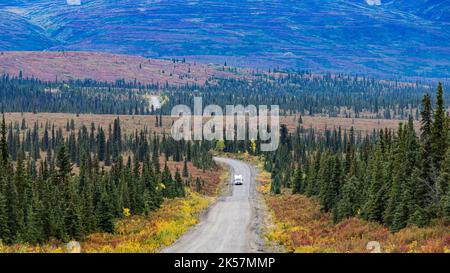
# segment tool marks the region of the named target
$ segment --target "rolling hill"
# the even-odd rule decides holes
[[[85,52],[51,52],[29,51],[8,51],[0,53],[0,74],[7,74],[17,76],[22,72],[23,77],[34,77],[45,81],[82,79],[90,79],[107,82],[113,82],[124,79],[127,83],[135,81],[143,84],[178,85],[193,84],[202,85],[207,81],[212,82],[217,78],[230,78],[241,77],[249,75],[246,70],[241,69],[231,72],[227,70],[223,71],[223,66],[189,63],[181,61],[175,61],[155,59],[150,59],[142,57],[129,55],[120,55],[107,53]]]

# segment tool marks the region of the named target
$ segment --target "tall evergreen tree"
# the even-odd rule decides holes
[[[67,207],[65,213],[65,226],[67,227],[67,231],[70,236],[77,239],[81,238],[83,231],[82,221],[83,221],[82,209],[80,201],[78,197],[77,189],[76,184],[76,179],[70,179],[68,187],[68,196]]]
[[[10,241],[16,241],[16,242],[21,240],[21,236],[24,229],[24,215],[22,207],[20,203],[19,193],[18,192],[15,181],[14,179],[9,179],[7,186],[6,193],[8,208],[8,225],[10,232]]]
[[[448,196],[448,193],[450,185],[450,148],[448,148],[445,157],[443,161],[442,160],[441,168],[438,180],[438,187],[439,194],[441,201],[441,206],[440,204],[441,210],[441,215],[445,215],[445,208]]]
[[[364,219],[375,221],[382,222],[382,218],[385,207],[384,198],[384,175],[383,156],[381,150],[381,145],[377,145],[374,157],[370,160],[368,172],[368,179],[369,183],[368,194],[368,198],[362,210],[362,215]]]
[[[0,240],[4,243],[9,241],[10,232],[8,224],[8,215],[6,199],[1,189],[0,190]]]
[[[0,154],[2,163],[5,168],[6,163],[8,159],[9,152],[8,151],[7,136],[7,132],[5,119],[4,114],[2,116],[2,120],[0,136]]]
[[[196,180],[195,184],[196,192],[201,193],[202,191],[202,185],[201,181],[199,177],[197,177]]]
[[[444,198],[442,200],[442,214],[444,218],[448,221],[450,221],[450,184],[446,194]]]
[[[175,182],[174,180],[175,186],[175,196],[178,197],[185,197],[185,190],[183,181],[181,175],[179,171],[179,169],[177,169],[175,175]]]
[[[413,212],[415,208],[414,191],[415,184],[417,183],[420,173],[417,168],[413,170],[410,179],[406,180],[404,184],[402,185],[401,198],[399,203],[395,210],[391,225],[391,231],[398,231],[403,228],[410,222],[409,217]]]
[[[411,223],[421,226],[428,224],[430,220],[430,208],[433,198],[436,194],[435,189],[436,173],[436,169],[434,165],[433,155],[432,132],[433,125],[432,114],[431,99],[429,95],[425,93],[422,103],[422,109],[421,114],[422,118],[421,123],[421,174],[416,185],[414,196],[416,203],[413,215],[411,219]]]
[[[114,224],[113,220],[114,216],[113,212],[113,208],[108,195],[107,196],[106,192],[102,192],[101,195],[99,202],[97,214],[98,216],[98,220],[99,226],[102,231],[109,232],[113,232],[114,230]]]
[[[188,165],[187,164],[187,159],[184,160],[183,171],[183,177],[187,178],[188,177],[189,177]]]
[[[441,162],[444,158],[448,145],[448,131],[447,122],[446,111],[443,94],[443,88],[442,83],[439,83],[437,93],[436,108],[434,112],[434,120],[432,126],[431,132],[432,150],[432,154],[434,166],[438,169],[440,168]]]
[[[298,166],[298,168],[296,170],[292,192],[293,194],[302,193],[304,192],[303,172],[300,166]]]
[[[167,162],[165,162],[164,171],[163,169],[162,178],[162,182],[164,185],[165,186],[164,191],[164,196],[170,198],[175,197],[176,195],[176,190],[174,182],[172,176],[168,167]]]
[[[280,194],[281,192],[281,176],[278,172],[273,178],[271,184],[270,192],[273,194]]]
[[[24,225],[24,233],[22,237],[23,240],[31,244],[35,244],[40,242],[42,240],[41,227],[36,210],[30,202],[26,210],[26,213]]]
[[[346,180],[342,188],[341,195],[339,200],[337,204],[336,213],[336,220],[340,220],[355,216],[358,210],[358,195],[360,194],[358,191],[358,184],[359,182],[357,177],[352,176]]]
[[[72,170],[72,164],[71,164],[69,156],[64,143],[62,143],[59,148],[57,156],[57,160],[56,165],[58,168],[58,177],[60,182],[66,184],[68,181],[69,175],[71,174]]]

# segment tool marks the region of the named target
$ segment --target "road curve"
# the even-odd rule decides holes
[[[230,187],[229,193],[221,197],[215,204],[211,206],[201,222],[185,234],[176,242],[171,246],[163,250],[163,252],[170,253],[245,253],[262,251],[262,245],[260,237],[258,235],[258,219],[256,194],[256,170],[250,165],[244,162],[232,159],[224,158],[214,158],[215,162],[226,164],[231,168]],[[244,184],[240,186],[234,186],[231,181],[235,174],[242,174],[244,179]]]

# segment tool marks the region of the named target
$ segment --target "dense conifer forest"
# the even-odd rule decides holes
[[[185,187],[195,183],[195,188],[200,192],[202,183],[191,179],[186,162],[190,161],[198,168],[208,169],[214,166],[207,142],[175,142],[171,138],[154,134],[145,129],[126,135],[121,132],[120,119],[116,119],[107,129],[93,125],[89,128],[83,125],[76,132],[74,122],[68,122],[65,133],[61,128],[56,130],[53,124],[36,122],[29,127],[24,119],[21,124],[17,123],[7,125],[3,119],[1,126],[0,147],[0,238],[3,243],[41,243],[51,238],[66,241],[73,238],[79,239],[88,234],[101,231],[110,232],[114,231],[114,220],[123,217],[125,213],[138,214],[145,214],[160,207],[164,198],[184,197]],[[175,176],[170,172],[166,164],[161,166],[159,157],[184,163],[184,169],[176,171]]]
[[[277,151],[266,155],[265,168],[272,172],[271,193],[280,194],[284,188],[296,194],[305,194],[319,199],[325,212],[331,212],[336,222],[346,218],[357,216],[367,220],[379,222],[387,226],[394,232],[410,225],[422,227],[429,225],[434,219],[450,219],[450,121],[445,109],[442,84],[440,84],[437,91],[436,103],[433,110],[431,95],[424,95],[421,108],[421,125],[419,133],[414,130],[412,116],[408,122],[399,124],[398,130],[381,130],[365,135],[353,131],[327,130],[321,135],[299,127],[295,133],[290,134],[284,125],[281,129],[281,146]]]
[[[107,83],[87,80],[43,82],[38,80],[4,75],[0,78],[0,94],[3,112],[56,112],[110,114],[140,114],[144,115],[159,113],[170,115],[172,107],[180,103],[193,106],[193,96],[202,96],[204,105],[215,104],[222,106],[229,104],[279,105],[282,114],[299,113],[303,115],[322,115],[329,116],[382,118],[389,119],[406,119],[411,116],[418,121],[420,114],[421,97],[430,90],[429,84],[392,82],[354,76],[325,74],[317,75],[306,72],[272,72],[274,73],[254,74],[252,79],[215,79],[214,83],[207,83],[203,86],[189,85],[177,87],[159,84],[145,85],[135,82],[128,83],[122,80],[114,83]],[[161,110],[152,109],[147,95],[156,93],[167,98]]]

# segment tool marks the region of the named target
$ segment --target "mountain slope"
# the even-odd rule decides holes
[[[0,9],[0,50],[43,50],[53,46],[54,42],[46,36],[44,31],[37,26],[28,22],[28,20],[19,14]]]
[[[401,10],[405,12],[409,12],[426,19],[445,22],[450,23],[450,5],[448,0],[413,0],[415,1],[407,0],[392,0],[385,3],[388,8],[392,8]]]
[[[304,0],[300,1],[284,0],[231,0],[226,2],[218,0],[201,1],[167,0],[83,0],[81,6],[69,6],[64,1],[37,0],[19,2],[12,5],[23,10],[28,23],[45,30],[46,38],[55,43],[48,46],[50,50],[70,50],[101,51],[161,58],[182,57],[192,60],[258,67],[286,67],[319,71],[334,71],[389,76],[430,77],[450,77],[450,29],[447,18],[450,1],[434,0],[407,1],[403,0],[380,1],[380,5],[370,5],[364,0]],[[21,34],[21,27],[17,27],[17,35]],[[2,49],[11,49],[4,45]],[[23,49],[19,46],[12,49]]]

